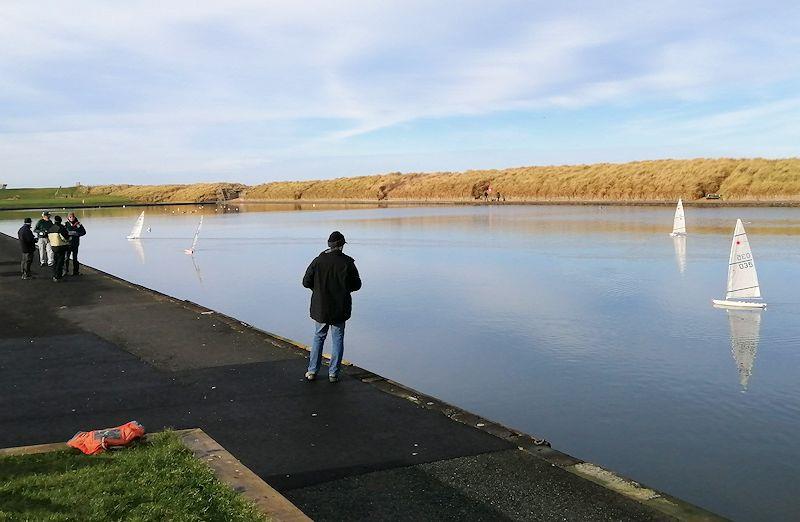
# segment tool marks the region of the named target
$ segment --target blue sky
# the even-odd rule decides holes
[[[797,156],[800,133],[800,2],[757,1],[521,1],[248,1],[86,1],[4,0],[0,5],[0,177],[4,183],[21,186],[115,183],[155,183],[227,180],[254,183],[276,180],[328,178],[396,171],[430,171],[665,158]]]

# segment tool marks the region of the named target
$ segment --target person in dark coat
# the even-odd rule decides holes
[[[36,249],[36,239],[31,229],[32,223],[32,219],[28,217],[24,219],[23,226],[19,229],[18,234],[19,242],[22,253],[21,268],[23,280],[31,279],[34,277],[31,273],[31,267]]]
[[[54,217],[54,224],[48,229],[48,240],[53,252],[54,259],[53,272],[53,282],[60,282],[63,276],[65,255],[69,247],[69,236],[65,227],[62,223],[62,218],[58,215]]]
[[[78,258],[78,252],[80,244],[80,238],[86,234],[85,228],[78,220],[74,213],[70,212],[65,226],[69,236],[69,248],[66,253],[65,260],[64,274],[67,275],[69,272],[70,258],[72,258],[73,264],[72,276],[79,276],[80,265]]]
[[[302,281],[304,287],[312,290],[310,315],[316,324],[308,368],[305,378],[310,381],[314,380],[321,366],[322,350],[328,331],[332,330],[332,353],[329,370],[329,382],[337,382],[344,349],[344,337],[345,323],[351,317],[352,307],[351,293],[361,289],[362,283],[353,259],[342,252],[346,238],[338,231],[333,231],[328,240],[328,248],[316,257],[308,267]]]

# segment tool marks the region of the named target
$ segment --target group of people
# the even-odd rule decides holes
[[[40,266],[43,270],[47,266],[52,267],[52,281],[59,282],[70,273],[70,261],[72,261],[72,276],[80,276],[80,265],[78,258],[80,238],[86,234],[86,230],[73,212],[69,212],[66,223],[62,223],[62,217],[57,215],[52,218],[50,212],[45,210],[40,219],[32,229],[32,219],[27,217],[18,232],[19,241],[22,252],[21,272],[23,281],[36,277],[30,272],[35,253],[38,249]]]
[[[308,368],[304,379],[314,381],[321,367],[323,346],[328,332],[332,333],[332,353],[328,374],[329,382],[337,382],[343,357],[345,322],[351,318],[352,306],[351,293],[361,289],[362,283],[353,258],[343,253],[346,238],[339,231],[335,231],[328,237],[328,248],[317,256],[309,265],[302,280],[303,286],[312,290],[310,314],[316,324]],[[86,234],[85,229],[73,212],[69,213],[65,224],[58,214],[51,219],[50,212],[44,211],[41,218],[32,229],[32,218],[26,218],[18,233],[22,254],[22,279],[32,279],[31,267],[37,247],[41,267],[52,266],[52,281],[59,282],[68,272],[72,260],[72,276],[80,275],[80,265],[78,258],[80,238]]]

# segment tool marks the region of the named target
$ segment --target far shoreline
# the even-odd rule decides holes
[[[134,207],[138,208],[172,206],[213,205],[239,205],[262,204],[289,205],[356,205],[390,207],[389,206],[576,206],[596,206],[673,207],[677,200],[537,200],[517,199],[502,201],[489,201],[466,199],[430,199],[426,200],[412,199],[385,199],[381,200],[359,199],[233,199],[222,202],[214,200],[202,201],[158,202],[136,202],[93,205],[81,204],[60,208],[64,210],[115,208]],[[710,208],[722,207],[727,208],[757,207],[794,208],[800,207],[800,199],[792,200],[683,200],[684,206]],[[58,206],[43,207],[21,206],[10,208],[0,208],[0,212],[38,211],[44,209],[52,211],[59,210]]]

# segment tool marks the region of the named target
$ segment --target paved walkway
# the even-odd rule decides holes
[[[669,517],[517,448],[514,438],[498,437],[452,419],[440,412],[385,391],[393,385],[356,367],[349,368],[339,384],[303,381],[306,352],[224,316],[138,287],[85,267],[84,275],[53,284],[47,273],[32,281],[20,280],[16,239],[0,237],[0,448],[66,440],[79,430],[113,426],[136,418],[150,430],[200,427],[316,520],[665,520]]]

